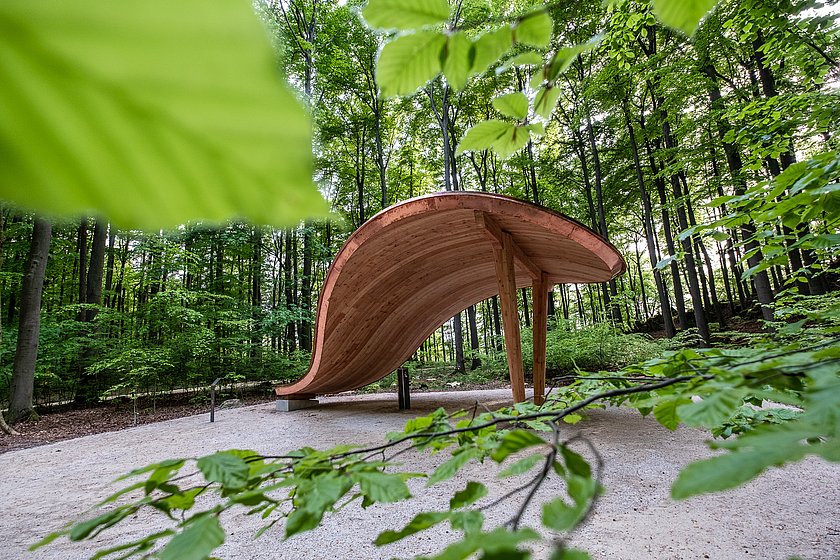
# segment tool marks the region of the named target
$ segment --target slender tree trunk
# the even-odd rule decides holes
[[[313,237],[311,224],[307,224],[304,229],[303,248],[303,273],[301,279],[301,310],[302,318],[299,331],[299,341],[301,349],[307,352],[312,352],[311,322],[312,308],[312,269],[313,247]]]
[[[115,263],[115,245],[116,233],[113,227],[109,227],[108,241],[107,260],[105,280],[105,292],[103,305],[107,308],[113,307],[113,302],[114,298],[113,293],[113,278]]]
[[[476,311],[475,305],[467,308],[468,324],[470,339],[471,361],[470,369],[474,370],[481,366],[481,361],[479,357],[479,339],[477,326]]]
[[[736,196],[742,195],[746,189],[746,182],[742,172],[743,164],[737,148],[731,143],[724,141],[729,128],[721,116],[723,101],[721,93],[717,83],[717,76],[707,57],[704,63],[704,71],[709,78],[708,85],[709,96],[711,105],[716,114],[715,119],[718,131],[718,135],[723,144],[724,152]],[[773,295],[767,271],[761,271],[754,274],[753,279],[754,288],[761,307],[763,318],[768,321],[773,319]],[[752,255],[748,259],[748,264],[751,268],[759,265],[763,258],[758,242],[753,237],[755,233],[755,226],[751,222],[741,226],[745,249]]]
[[[673,338],[676,332],[671,311],[671,307],[660,270],[656,266],[659,261],[659,256],[656,249],[655,235],[653,225],[652,205],[645,184],[639,156],[638,146],[628,110],[625,103],[623,106],[626,124],[631,144],[637,183],[642,202],[643,218],[643,223],[650,262],[660,304],[660,311],[662,316],[665,333],[668,338]],[[643,286],[643,278],[639,267],[640,280]]]
[[[600,157],[597,147],[594,131],[589,113],[587,108],[586,115],[586,127],[590,150],[592,152],[597,215],[599,229],[601,234],[605,240],[609,241],[609,235],[606,223],[602,179],[602,171]],[[613,278],[608,282],[609,290],[603,289],[605,311],[608,306],[611,310],[612,321],[618,325],[622,322],[622,318],[620,309],[618,305],[611,305],[610,301],[617,296],[617,288],[615,280]]]
[[[463,330],[461,314],[460,312],[453,317],[453,332],[454,340],[455,362],[455,370],[460,373],[465,373],[465,363],[463,339]]]
[[[94,228],[94,232],[91,244],[91,248],[89,268],[86,280],[86,293],[85,300],[87,304],[101,305],[106,244],[107,240],[107,222],[101,218],[96,218]],[[85,315],[85,322],[92,322],[98,311],[97,309],[87,309]]]
[[[14,425],[19,422],[38,418],[33,408],[34,379],[40,331],[40,311],[45,272],[48,259],[52,224],[43,218],[36,217],[34,223],[31,244],[25,272],[21,287],[19,331],[11,381],[7,423]]]
[[[81,304],[86,303],[87,279],[88,229],[88,220],[86,217],[81,219],[77,232],[77,247],[79,280],[78,287],[78,299],[77,303]],[[77,321],[84,321],[85,317],[84,310],[80,309],[77,315]]]

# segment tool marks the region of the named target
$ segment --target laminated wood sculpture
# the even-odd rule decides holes
[[[317,307],[312,359],[308,373],[295,384],[276,388],[277,395],[284,399],[301,399],[359,388],[383,378],[405,362],[440,325],[463,309],[499,293],[513,397],[516,402],[526,399],[515,288],[533,286],[534,380],[535,400],[541,403],[545,384],[546,297],[553,284],[603,282],[623,273],[626,264],[616,249],[590,229],[560,214],[508,197],[483,193],[459,192],[434,194],[405,201],[381,211],[352,234],[337,255],[325,279]]]

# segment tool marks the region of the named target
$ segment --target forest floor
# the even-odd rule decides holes
[[[20,436],[11,436],[0,431],[0,454],[8,452],[95,434],[118,431],[138,426],[201,414],[210,414],[209,396],[182,395],[164,395],[154,400],[145,397],[137,400],[136,406],[130,399],[115,399],[90,408],[53,407],[39,410],[40,417],[38,421],[19,424],[14,427]],[[429,376],[416,376],[412,378],[412,387],[419,391],[438,391],[494,389],[506,386],[506,382],[483,379],[477,381],[469,378],[447,379],[436,373]],[[260,388],[245,392],[224,393],[217,399],[217,406],[229,399],[239,399],[242,406],[273,402],[275,398],[272,391]],[[360,391],[350,392],[346,394],[385,393],[394,391],[395,381],[390,383],[386,381]]]
[[[675,502],[669,496],[670,486],[685,464],[714,454],[705,443],[706,431],[682,427],[673,432],[630,409],[588,410],[586,419],[574,426],[563,426],[563,440],[579,436],[596,447],[603,461],[602,482],[607,489],[587,523],[571,536],[570,545],[590,551],[595,559],[674,560],[706,558],[726,560],[757,558],[784,560],[793,556],[815,560],[836,560],[840,547],[840,494],[834,491],[840,478],[840,466],[813,458],[782,468],[771,469],[739,489]],[[84,514],[97,502],[121,487],[111,481],[131,469],[172,457],[194,457],[229,448],[252,449],[275,456],[306,445],[322,449],[349,443],[380,444],[388,431],[401,430],[408,419],[442,407],[451,411],[479,405],[494,409],[510,403],[510,389],[412,394],[412,410],[397,410],[395,394],[345,395],[323,398],[319,407],[288,413],[277,412],[270,403],[219,411],[213,424],[202,414],[0,454],[0,496],[15,506],[4,513],[0,531],[3,560],[57,560],[89,558],[97,549],[120,544],[166,527],[166,517],[155,512],[141,512],[89,542],[58,541],[31,554],[25,549],[45,535]],[[483,481],[491,491],[478,505],[488,504],[523,484],[522,477],[499,478],[500,467],[490,461],[468,465],[453,479],[427,489],[422,479],[408,480],[414,500],[362,508],[356,503],[325,517],[320,528],[284,541],[280,525],[253,540],[262,520],[240,514],[225,515],[226,543],[215,555],[226,560],[323,560],[389,559],[436,553],[457,536],[446,524],[379,549],[371,543],[381,530],[402,528],[417,512],[446,510],[449,498],[469,480]],[[411,472],[431,472],[451,456],[446,452],[433,454],[416,452],[401,455],[402,469]],[[549,477],[522,521],[529,526],[539,526],[542,504],[565,491],[557,478]],[[520,503],[517,497],[485,510],[488,528],[504,525]],[[537,560],[550,557],[549,541],[533,547]],[[583,444],[578,450],[594,459]]]

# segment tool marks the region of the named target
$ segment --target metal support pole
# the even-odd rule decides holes
[[[411,409],[410,397],[409,376],[408,369],[404,367],[397,368],[398,394],[398,405],[400,410]]]
[[[223,378],[218,378],[211,384],[210,389],[211,406],[210,417],[210,421],[212,424],[215,420],[215,405],[216,389],[218,385]]]

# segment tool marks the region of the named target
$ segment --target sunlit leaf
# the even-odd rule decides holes
[[[443,65],[443,72],[448,84],[456,91],[460,91],[465,87],[472,63],[470,59],[472,44],[463,32],[456,32],[447,37],[445,49],[445,57]]]
[[[449,18],[449,5],[447,0],[369,0],[362,12],[362,16],[372,28],[409,30],[431,25],[441,24]]]
[[[560,88],[551,86],[546,86],[538,91],[535,100],[534,108],[536,113],[540,116],[546,119],[550,118],[561,92]]]
[[[551,18],[544,10],[540,10],[527,15],[522,18],[516,26],[514,30],[514,38],[516,42],[536,47],[545,48],[549,46],[553,29],[553,22]]]
[[[72,2],[11,0],[0,3],[0,84],[0,104],[3,108],[0,130],[0,197],[45,213],[67,214],[98,213],[122,227],[169,228],[191,220],[224,221],[238,216],[266,224],[290,225],[305,217],[326,213],[326,203],[312,184],[310,124],[303,108],[278,75],[269,39],[248,2],[225,0],[214,2],[211,9],[201,0],[170,2],[162,0],[122,3],[81,0]]]
[[[501,159],[506,159],[525,146],[530,138],[530,132],[527,127],[517,125],[512,127],[496,141],[493,145],[494,150]]]
[[[514,118],[518,120],[522,120],[526,118],[528,113],[528,99],[522,92],[515,92],[497,97],[492,100],[493,107],[501,113],[507,116]]]
[[[670,27],[681,30],[688,35],[692,35],[698,26],[701,20],[718,2],[718,0],[654,0],[654,12],[661,22]]]
[[[475,53],[471,73],[476,74],[484,73],[492,64],[496,62],[512,47],[513,41],[512,31],[508,26],[500,29],[488,32],[480,36],[474,43]]]
[[[466,132],[460,142],[458,148],[457,153],[473,150],[482,150],[490,148],[504,135],[516,126],[508,122],[496,120],[489,120],[477,123]]]
[[[386,44],[381,51],[377,65],[377,78],[384,96],[405,95],[414,93],[417,89],[436,76],[441,70],[441,53],[447,40],[443,34],[432,31],[421,31],[416,33],[400,36]]]

